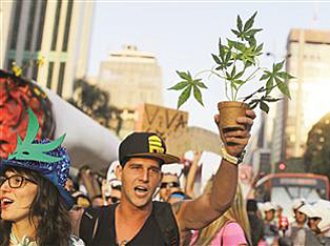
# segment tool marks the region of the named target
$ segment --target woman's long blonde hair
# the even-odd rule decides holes
[[[246,209],[246,204],[243,197],[240,185],[238,184],[234,200],[230,208],[221,216],[206,227],[199,230],[198,237],[194,243],[194,245],[202,246],[206,246],[211,245],[211,243],[214,238],[221,229],[227,222],[232,221],[238,223],[244,231],[245,237],[249,245],[251,245],[250,234],[250,228],[247,214]],[[208,192],[212,189],[213,181],[212,177],[208,182],[205,188],[204,192]]]

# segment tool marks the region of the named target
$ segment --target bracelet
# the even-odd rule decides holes
[[[220,154],[222,157],[224,159],[232,164],[237,165],[241,163],[243,161],[245,153],[246,153],[246,150],[243,151],[239,157],[236,157],[229,154],[224,146],[223,145],[220,149]]]

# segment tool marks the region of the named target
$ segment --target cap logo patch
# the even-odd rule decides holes
[[[161,140],[158,136],[154,135],[148,138],[149,144],[149,152],[152,153],[163,153],[164,155],[165,150],[164,148]]]

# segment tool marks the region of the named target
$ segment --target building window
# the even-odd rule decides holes
[[[61,96],[62,96],[63,88],[64,78],[65,68],[65,64],[66,63],[62,62],[60,64],[59,74],[59,78],[57,88],[57,94]]]
[[[16,5],[15,12],[14,22],[12,32],[13,30],[12,35],[10,47],[12,49],[16,49],[17,39],[19,30],[19,26],[21,14],[22,6],[23,1],[16,1]]]
[[[41,45],[43,36],[43,32],[45,17],[47,4],[47,0],[43,0],[45,1],[41,1],[40,19],[39,22],[37,37],[37,41],[36,50],[37,51],[41,49]]]
[[[39,68],[39,66],[36,61],[33,63],[33,64],[32,79],[36,81],[37,81],[38,74]]]
[[[7,65],[6,68],[7,70],[11,71],[13,62],[14,62],[14,59],[8,59]]]
[[[27,30],[26,31],[25,49],[26,50],[30,50],[31,43],[32,39],[33,29],[35,19],[35,15],[36,5],[37,1],[32,1],[30,5],[29,15],[28,26]]]
[[[51,89],[52,81],[53,74],[54,62],[50,62],[49,64],[48,71],[47,82],[47,86],[50,90]]]
[[[63,42],[62,51],[67,51],[68,46],[69,34],[71,23],[72,14],[73,6],[73,0],[69,0],[68,5],[67,11],[65,24],[65,28]]]
[[[56,50],[56,46],[58,37],[58,32],[60,16],[61,11],[62,1],[58,1],[57,4],[55,16],[54,26],[53,31],[52,42],[51,46],[51,50]]]
[[[29,68],[30,62],[27,60],[23,60],[21,68],[22,68],[22,73],[23,77],[28,77]]]

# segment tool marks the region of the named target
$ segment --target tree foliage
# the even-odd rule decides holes
[[[307,146],[306,151],[304,157],[304,161],[307,171],[328,176],[330,180],[330,112],[323,117],[313,126],[308,135]]]
[[[68,98],[68,102],[97,121],[101,124],[108,127],[111,120],[115,119],[118,123],[116,127],[115,132],[118,134],[121,128],[122,122],[121,114],[121,110],[115,107],[110,105],[110,96],[108,92],[103,90],[95,85],[90,84],[85,79],[79,79],[74,82],[74,97]]]

